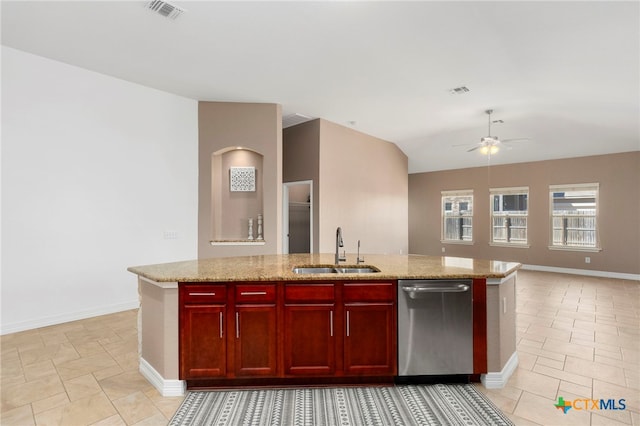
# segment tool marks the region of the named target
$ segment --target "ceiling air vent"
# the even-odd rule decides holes
[[[282,127],[285,128],[289,127],[309,121],[313,119],[313,118],[297,113],[296,113],[288,115],[282,117]]]
[[[458,95],[463,94],[464,94],[470,91],[466,86],[461,86],[449,90],[450,94]]]
[[[153,0],[146,4],[146,8],[166,18],[174,20],[178,18],[185,10],[181,8],[164,1],[158,0]]]

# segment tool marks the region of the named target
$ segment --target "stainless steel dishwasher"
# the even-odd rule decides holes
[[[398,376],[451,375],[473,375],[473,331],[472,308],[472,280],[398,280]]]

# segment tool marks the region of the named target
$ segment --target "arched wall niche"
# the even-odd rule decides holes
[[[260,152],[244,147],[235,146],[222,148],[211,155],[212,221],[212,233],[211,240],[213,244],[256,243],[265,243],[258,239],[258,215],[263,215],[263,166],[264,156]],[[249,233],[249,219],[253,222],[251,239]]]

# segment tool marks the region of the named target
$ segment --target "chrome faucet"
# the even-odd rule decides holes
[[[358,240],[357,247],[357,251],[356,264],[358,265],[363,262],[364,262],[364,257],[361,258],[360,255],[360,240]]]
[[[341,227],[338,227],[336,233],[336,244],[335,261],[335,265],[338,265],[340,261],[346,261],[346,253],[341,257],[339,254],[339,248],[344,246],[343,242],[342,235]]]

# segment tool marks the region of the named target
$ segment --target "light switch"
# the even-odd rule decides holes
[[[178,232],[176,231],[164,231],[163,236],[165,240],[173,240],[178,239]]]

